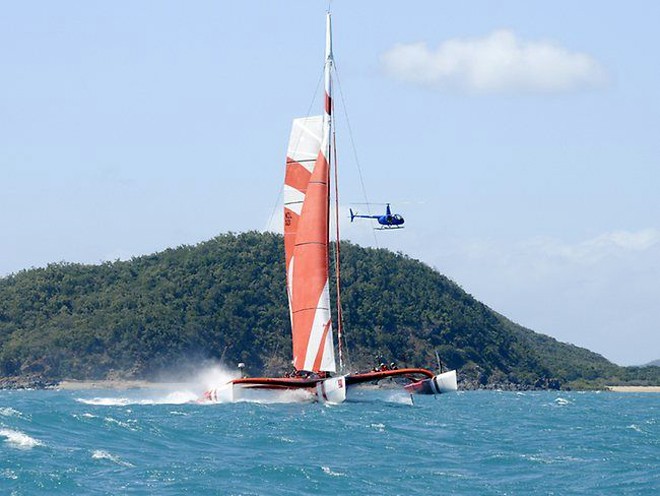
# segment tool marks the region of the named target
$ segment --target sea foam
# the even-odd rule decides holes
[[[129,462],[123,461],[119,457],[108,452],[104,450],[94,450],[91,455],[92,459],[99,460],[107,460],[112,462],[118,465],[129,467],[135,466]]]
[[[26,434],[20,431],[9,429],[0,429],[0,436],[5,437],[5,443],[10,446],[19,449],[27,450],[37,446],[43,446],[42,442],[33,438]]]
[[[21,412],[11,407],[3,407],[1,408],[0,409],[0,414],[1,416],[10,417],[21,417],[23,416]]]

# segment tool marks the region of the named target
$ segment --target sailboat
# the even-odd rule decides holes
[[[294,119],[287,152],[284,191],[284,237],[286,280],[292,335],[294,373],[286,377],[243,377],[232,380],[223,386],[206,391],[202,400],[213,402],[237,401],[248,398],[255,392],[298,393],[315,400],[332,403],[342,403],[358,385],[369,383],[375,384],[386,379],[399,383],[410,394],[438,394],[457,390],[456,371],[441,373],[422,368],[397,368],[384,366],[365,372],[346,373],[344,369],[341,341],[341,315],[338,252],[336,258],[337,267],[338,341],[339,369],[335,355],[335,344],[331,313],[329,266],[330,208],[330,178],[331,160],[334,156],[333,142],[333,114],[332,75],[333,63],[331,15],[328,11],[326,18],[326,37],[324,75],[325,87],[324,110],[322,115]]]

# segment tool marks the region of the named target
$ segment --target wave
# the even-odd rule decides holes
[[[1,416],[10,417],[22,417],[23,415],[21,412],[11,407],[3,407],[1,408],[0,409],[0,414]]]
[[[322,466],[321,468],[324,473],[328,475],[338,477],[345,476],[346,474],[342,472],[337,472],[333,471],[327,466]]]
[[[105,417],[104,420],[105,422],[116,425],[123,428],[130,430],[135,431],[139,430],[137,426],[137,420],[130,419],[126,421],[122,421],[115,419],[111,417]]]
[[[27,450],[37,446],[44,446],[44,444],[40,441],[31,437],[23,432],[10,429],[0,429],[0,436],[4,437],[6,438],[5,443],[10,446],[19,449]]]
[[[134,465],[129,462],[123,461],[119,457],[108,452],[104,450],[94,450],[92,453],[91,458],[97,460],[107,460],[119,465],[127,467],[134,467]]]

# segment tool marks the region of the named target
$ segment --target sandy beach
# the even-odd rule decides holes
[[[660,386],[607,386],[608,390],[614,392],[631,393],[629,392],[636,393],[660,393]]]

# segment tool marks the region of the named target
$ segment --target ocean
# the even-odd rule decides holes
[[[433,397],[414,397],[388,391],[367,391],[359,400],[332,407],[314,403],[245,403],[201,405],[190,401],[197,395],[190,391],[137,390],[66,390],[0,391],[0,495],[121,495],[125,494],[198,495],[532,495],[660,495],[660,395],[586,392],[523,392],[467,391]]]

